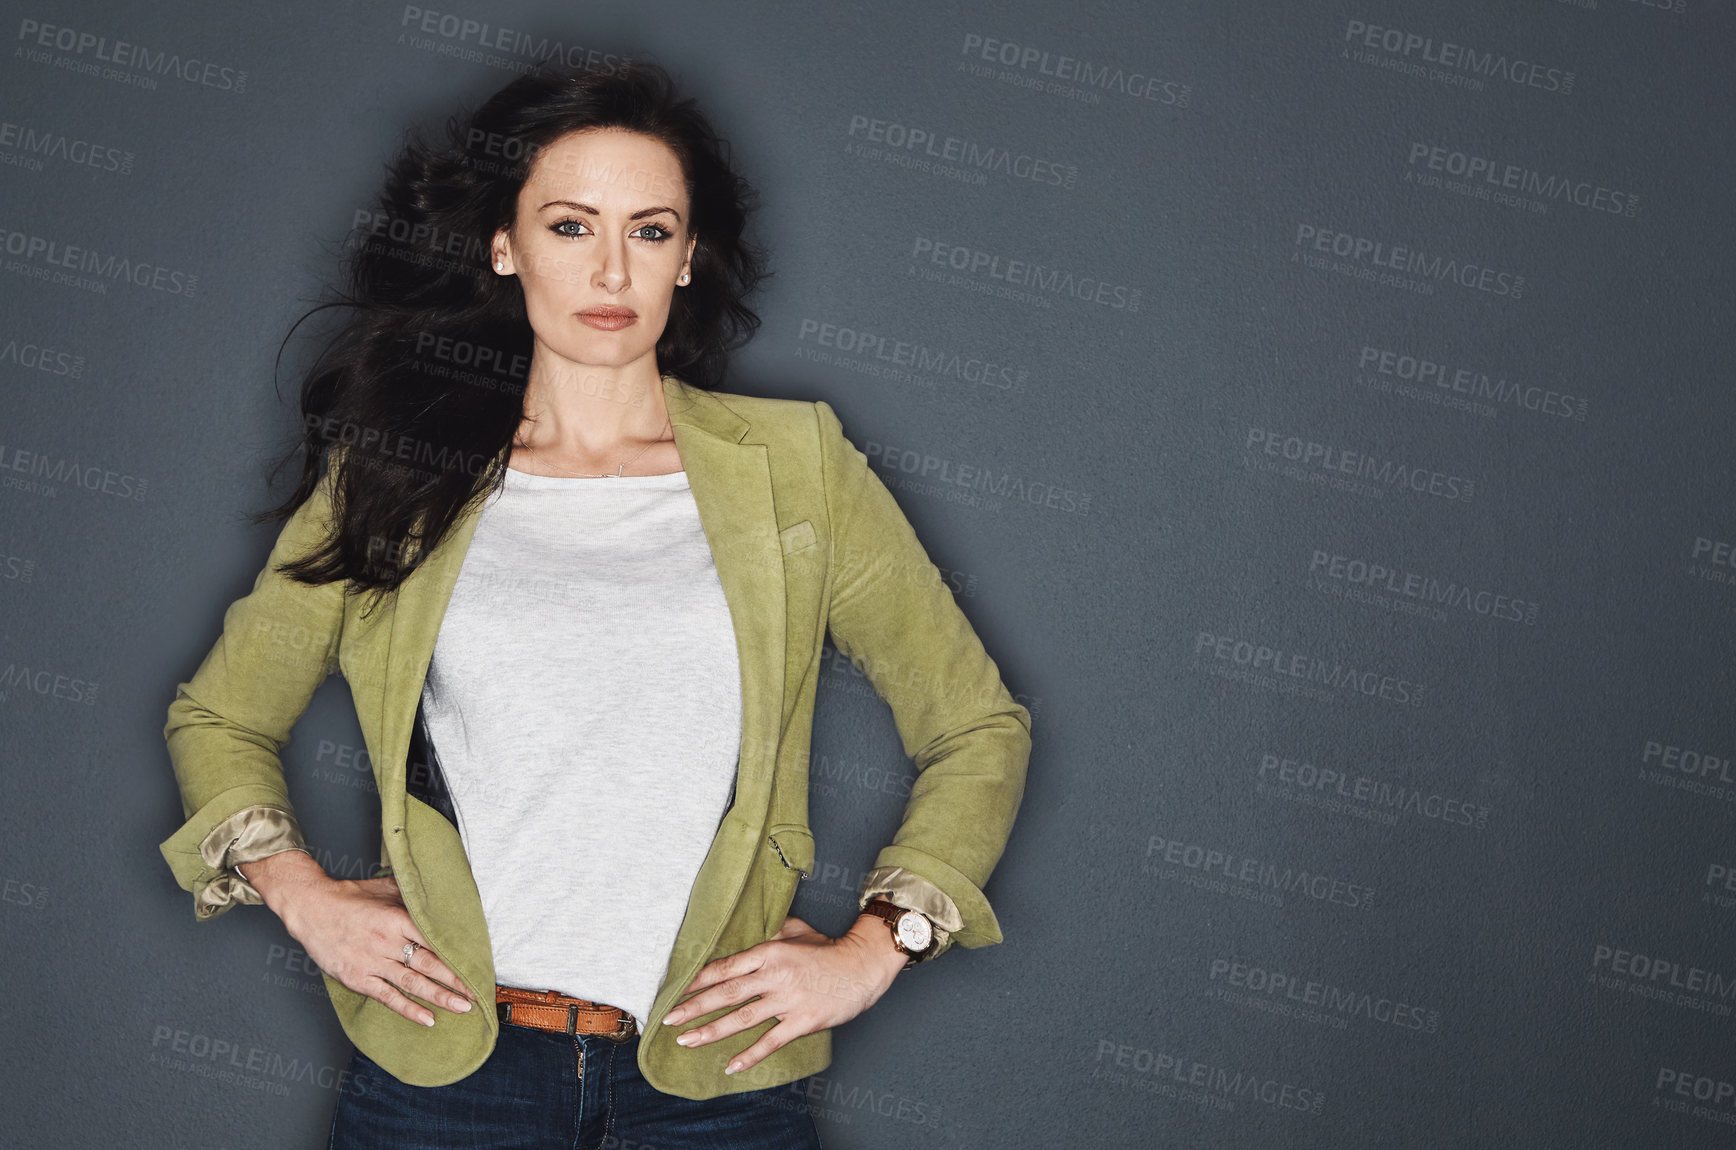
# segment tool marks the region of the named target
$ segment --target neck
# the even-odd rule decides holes
[[[528,377],[523,406],[524,415],[514,445],[554,458],[589,459],[622,454],[667,437],[668,410],[654,356],[647,355],[634,363],[617,367],[582,364],[549,356],[534,357]]]

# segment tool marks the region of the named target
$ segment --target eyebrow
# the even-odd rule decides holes
[[[538,210],[541,211],[553,206],[562,206],[593,215],[601,214],[592,206],[568,200],[554,200],[542,205]],[[660,206],[640,210],[632,214],[629,218],[635,220],[652,216],[666,212],[675,216],[677,220],[681,219],[680,213],[671,207]]]

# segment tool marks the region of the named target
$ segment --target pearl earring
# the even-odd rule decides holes
[[[688,283],[689,279],[688,274],[684,273],[678,278],[678,283],[684,285]]]
[[[496,259],[494,266],[496,271],[504,271],[504,261],[500,259]]]

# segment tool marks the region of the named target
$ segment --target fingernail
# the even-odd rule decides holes
[[[679,1021],[678,1017],[672,1013],[665,1016],[663,1020],[663,1025],[672,1025]]]
[[[679,1035],[676,1039],[677,1043],[684,1046],[688,1045],[692,1038],[692,1034],[690,1033]]]
[[[433,1017],[429,1017],[422,1020],[423,1024],[428,1027],[431,1027],[435,1025],[435,1021]]]
[[[455,999],[455,1004],[454,1009],[459,1012],[467,1012],[471,1009],[471,1005],[469,1001],[465,999]]]
[[[740,1062],[731,1062],[725,1069],[725,1074],[735,1074],[740,1068]]]

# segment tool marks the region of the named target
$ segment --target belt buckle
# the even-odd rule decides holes
[[[618,1044],[629,1040],[634,1036],[636,1024],[632,1014],[622,1010],[620,1022],[616,1031],[597,1035],[597,1036]],[[569,1003],[567,1007],[568,1016],[564,1033],[570,1035],[577,1035],[576,1024],[579,1008],[577,1004]]]
[[[601,1036],[607,1040],[619,1044],[627,1042],[634,1036],[636,1027],[634,1016],[629,1012],[622,1010],[620,1024],[618,1030]]]

